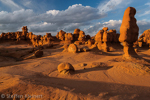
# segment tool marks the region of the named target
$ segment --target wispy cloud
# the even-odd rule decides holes
[[[116,8],[120,8],[125,6],[129,4],[130,2],[131,4],[131,0],[108,0],[102,3],[100,3],[100,5],[98,7],[100,13],[104,12],[108,12],[112,10],[115,10]]]
[[[138,17],[144,16],[150,14],[150,10],[145,11],[143,14],[138,15],[140,16]]]
[[[150,2],[149,2],[144,5],[146,5],[150,6]]]
[[[12,11],[19,10],[23,8],[21,7],[12,0],[0,0],[0,2],[1,2],[11,8]]]

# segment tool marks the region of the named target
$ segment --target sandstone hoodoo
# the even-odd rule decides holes
[[[98,43],[102,43],[103,35],[104,30],[99,30],[99,31],[95,36],[95,42]]]
[[[123,51],[124,51],[124,55],[122,55],[126,58],[137,57],[137,55],[133,47],[133,43],[137,41],[138,39],[139,32],[138,34],[139,29],[136,23],[136,20],[134,16],[136,13],[136,9],[132,7],[129,7],[125,10],[122,22],[120,29],[120,34],[119,41],[122,42],[123,46],[124,46]]]
[[[85,34],[82,30],[81,32],[80,30],[78,40],[81,41],[85,41]]]
[[[79,30],[78,28],[74,30],[73,37],[74,41],[77,41],[79,36],[80,28]]]
[[[72,33],[66,33],[65,36],[65,43],[67,44],[71,44],[73,40],[73,36]]]
[[[65,40],[65,34],[67,33],[62,30],[61,30],[57,33],[56,37],[61,40]]]
[[[107,33],[108,27],[104,27],[103,30],[104,30],[103,37],[103,43],[104,41],[103,46],[103,50],[104,52],[108,52],[109,51],[108,42],[109,41],[108,36],[108,31]]]
[[[57,68],[59,73],[64,73],[62,74],[69,73],[75,71],[73,66],[69,63],[66,62],[64,63],[59,64]]]

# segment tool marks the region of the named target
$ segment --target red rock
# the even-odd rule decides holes
[[[120,29],[120,34],[119,41],[123,43],[124,49],[123,48],[124,52],[124,55],[122,55],[126,58],[129,58],[137,56],[137,55],[133,47],[133,43],[137,41],[138,40],[138,36],[139,32],[138,34],[139,29],[136,23],[136,18],[135,20],[134,16],[136,13],[136,9],[132,7],[129,7],[125,10],[122,22]]]
[[[77,53],[78,49],[76,45],[74,44],[70,44],[68,48],[68,52],[75,53]]]

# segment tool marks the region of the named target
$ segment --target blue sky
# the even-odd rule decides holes
[[[14,32],[20,30],[22,26],[28,26],[29,31],[31,31],[35,34],[39,34],[43,35],[47,32],[51,32],[53,34],[51,35],[56,35],[58,31],[62,29],[63,30],[67,32],[73,32],[75,28],[79,28],[84,31],[85,31],[86,34],[95,35],[98,31],[104,27],[108,27],[110,29],[116,29],[119,34],[119,29],[121,24],[123,15],[126,8],[130,6],[136,8],[137,12],[135,16],[136,20],[137,18],[137,23],[140,29],[139,32],[140,34],[145,30],[150,28],[150,1],[148,0],[0,0],[0,33],[3,32]]]

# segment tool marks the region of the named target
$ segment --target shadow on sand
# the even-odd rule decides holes
[[[101,93],[105,93],[108,92],[107,97],[107,98],[110,97],[118,95],[123,96],[130,96],[135,94],[138,95],[136,99],[139,100],[146,100],[150,99],[150,87],[143,86],[139,86],[123,84],[113,83],[93,81],[84,80],[68,79],[53,77],[51,77],[45,76],[41,74],[37,74],[37,76],[33,79],[29,81],[33,84],[46,86],[56,88],[62,89],[60,90],[70,91],[77,94],[81,93],[82,94],[86,95],[90,94],[96,96],[97,96]],[[26,80],[27,82],[27,79],[21,79],[25,81]],[[99,77],[101,76],[97,76],[95,77]],[[67,89],[65,88],[66,86],[67,88]],[[81,72],[76,72],[79,73]]]

